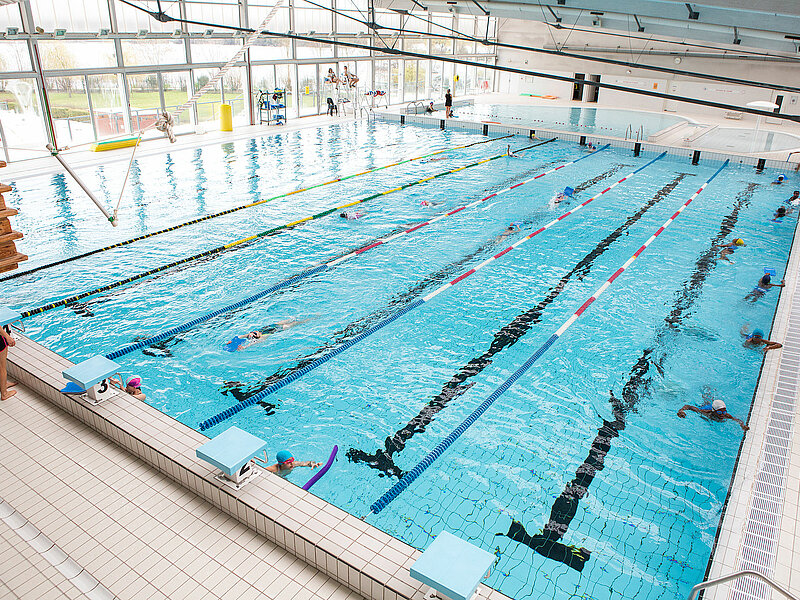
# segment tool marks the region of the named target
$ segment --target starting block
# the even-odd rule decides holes
[[[238,490],[249,481],[260,473],[252,461],[254,457],[264,451],[268,446],[267,442],[237,427],[233,426],[226,430],[195,450],[197,457],[213,465],[221,470],[222,474],[215,475],[215,479],[228,486]]]
[[[426,600],[438,598],[445,600],[467,600],[480,597],[476,591],[480,582],[488,573],[495,560],[495,555],[443,530],[411,567],[409,572],[413,578],[426,584],[431,588],[425,596]]]
[[[6,326],[11,324],[17,321],[21,321],[22,317],[20,313],[9,308],[5,306],[0,306],[0,327]]]
[[[117,363],[108,359],[103,356],[97,355],[79,363],[62,372],[63,377],[70,382],[61,392],[66,393],[78,393],[90,404],[95,405],[116,395],[118,391],[110,385],[108,378],[117,372],[120,367]]]

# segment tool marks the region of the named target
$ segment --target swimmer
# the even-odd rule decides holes
[[[124,389],[125,392],[137,399],[142,401],[145,400],[146,396],[141,390],[142,379],[139,375],[135,375],[130,378],[127,381],[124,388],[122,386],[121,380],[110,378],[108,380],[111,385],[120,389]]]
[[[506,230],[506,231],[511,232],[517,232],[521,231],[521,227],[522,223],[521,221],[515,221],[510,223]]]
[[[800,192],[799,190],[795,190],[790,198],[786,200],[785,201],[786,204],[789,204],[794,207],[800,205]]]
[[[783,206],[779,206],[775,212],[772,221],[775,222],[782,222],[782,220],[787,214],[787,209]]]
[[[595,152],[597,149],[597,147],[590,142],[588,142],[586,147],[586,151],[591,152]]]
[[[434,107],[434,102],[433,104],[432,100],[426,108],[426,113],[429,114],[435,112],[436,110]]]
[[[572,198],[574,193],[574,189],[570,187],[564,187],[566,188],[551,200],[551,201],[554,206],[565,200]]]
[[[757,328],[750,334],[747,326],[743,326],[740,332],[745,338],[743,345],[749,348],[756,348],[762,345],[764,346],[763,350],[765,353],[770,350],[782,348],[782,344],[770,340],[764,339],[764,335],[762,330]]]
[[[432,207],[437,206],[442,203],[438,202],[434,202],[426,199],[424,199],[420,202],[420,206],[427,207]]]
[[[277,474],[282,477],[286,477],[295,467],[304,467],[317,468],[323,464],[319,462],[305,461],[299,462],[295,460],[291,452],[284,450],[277,452],[276,458],[277,462],[265,468],[267,471]],[[265,450],[264,455],[264,462],[269,464],[269,460]]]
[[[728,257],[734,253],[734,249],[729,247],[723,247],[720,251],[719,256],[715,260],[718,262],[722,260],[732,264],[736,264]]]
[[[737,247],[742,247],[746,246],[744,240],[740,238],[734,238],[731,242],[721,245],[722,248],[727,248],[734,249]]]
[[[775,179],[777,180],[772,181],[771,184],[775,185],[779,185],[785,182],[786,176],[785,174],[781,174]]]
[[[724,401],[720,399],[711,397],[711,395],[704,392],[703,396],[704,404],[699,407],[691,405],[684,405],[677,413],[678,418],[685,418],[687,410],[695,412],[713,421],[720,422],[729,419],[738,423],[744,432],[750,429],[741,420],[731,415],[727,412],[726,405]]]
[[[346,211],[341,213],[340,212],[340,217],[349,220],[357,220],[363,217],[367,213],[355,211]]]
[[[231,352],[243,350],[257,343],[264,341],[269,335],[290,329],[296,326],[306,322],[311,319],[296,320],[294,319],[285,319],[273,324],[269,325],[259,330],[251,331],[241,336],[237,335],[223,346],[225,350]]]
[[[743,298],[747,301],[754,302],[758,299],[764,296],[764,295],[771,287],[785,287],[785,281],[782,279],[780,284],[771,284],[771,274],[765,272],[763,276],[759,280],[756,287]]]
[[[510,145],[507,145],[507,156],[510,157],[519,157],[521,156],[515,153],[515,152],[511,150]]]

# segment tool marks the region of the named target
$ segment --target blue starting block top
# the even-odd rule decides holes
[[[225,474],[232,476],[243,466],[255,456],[267,448],[267,442],[237,427],[233,426],[226,430],[198,448],[195,453],[200,458],[221,469]]]
[[[85,390],[89,388],[110,376],[120,369],[119,364],[100,355],[96,355],[73,366],[62,372],[64,378],[78,385]]]
[[[455,600],[469,600],[473,595],[478,585],[495,560],[495,555],[443,530],[423,553],[410,569],[410,576]]]
[[[0,326],[4,326],[16,321],[21,320],[22,317],[20,313],[9,308],[4,306],[0,306]]]

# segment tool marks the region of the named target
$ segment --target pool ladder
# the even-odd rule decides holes
[[[791,600],[800,600],[795,596],[772,581],[772,580],[760,573],[752,570],[743,570],[720,577],[716,579],[705,581],[698,584],[693,587],[688,597],[688,600],[695,600],[700,591],[743,577],[753,577],[765,583],[774,590],[779,592]]]
[[[635,141],[643,141],[643,125],[640,125],[639,129],[634,132],[632,128],[632,124],[628,124],[625,135],[625,139],[634,139],[634,133],[635,135]]]

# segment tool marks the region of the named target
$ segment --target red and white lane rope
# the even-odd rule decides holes
[[[455,429],[415,466],[404,475],[401,479],[370,506],[371,513],[376,514],[381,511],[409,486],[443,453],[505,392],[525,373],[588,308],[648,247],[690,204],[728,164],[728,160],[645,242],[638,250],[597,289],[587,301],[583,303],[545,343],[539,348],[505,381],[489,396]]]
[[[393,235],[377,241],[327,263],[328,266],[334,266],[359,254],[408,234],[453,215],[465,209],[472,208],[486,201],[524,185],[561,169],[572,165],[599,152],[608,148],[611,144],[606,144],[591,154],[586,155],[569,162],[560,165],[526,180],[520,182],[491,194],[483,198],[474,201],[437,216],[425,222],[417,224],[410,228]],[[419,182],[425,181],[424,179]]]
[[[663,152],[655,158],[606,188],[597,194],[528,235],[522,238],[507,248],[480,263],[473,268],[446,284],[435,290],[422,298],[423,302],[427,302],[450,287],[454,286],[462,280],[488,265],[512,250],[524,244],[534,237],[550,228],[559,222],[578,211],[599,197],[613,189],[620,184],[665,156],[667,152]]]

